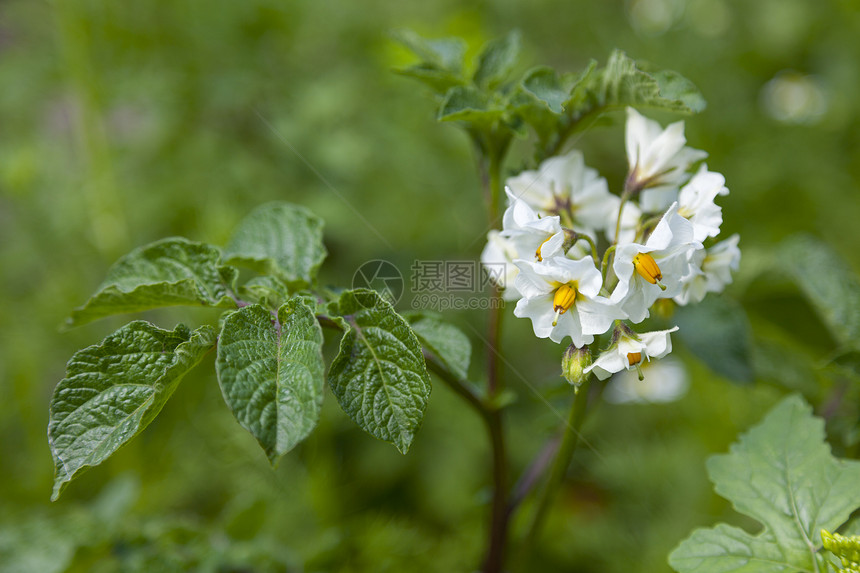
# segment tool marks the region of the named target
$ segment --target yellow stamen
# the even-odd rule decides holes
[[[556,291],[553,300],[553,309],[555,312],[555,317],[552,325],[556,327],[559,316],[564,313],[572,307],[576,299],[577,293],[575,286],[568,284],[563,284]]]
[[[627,359],[630,366],[633,366],[641,362],[642,356],[640,352],[627,353]]]
[[[653,257],[647,253],[638,253],[633,259],[634,268],[645,280],[651,284],[657,284],[663,291],[667,288],[660,282],[662,279],[662,274],[659,267]]]
[[[540,262],[543,260],[541,252],[541,250],[544,244],[549,241],[552,237],[550,237],[546,239],[536,248],[535,255],[536,257],[538,262]]]

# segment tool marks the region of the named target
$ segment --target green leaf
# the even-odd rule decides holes
[[[219,339],[216,366],[218,379],[224,398],[240,425],[256,438],[272,464],[306,437],[317,424],[322,403],[324,379],[324,364],[321,350],[323,339],[321,329],[313,312],[298,296],[288,301],[279,309],[277,319],[268,310],[257,304],[247,306],[232,314],[224,321]]]
[[[540,102],[541,102],[555,114],[561,114],[563,111],[563,106],[569,96],[569,90],[564,89],[554,69],[547,67],[539,67],[533,69],[528,72],[522,82],[522,87],[525,92],[531,95]]]
[[[107,277],[96,293],[84,306],[74,310],[66,322],[66,326],[77,326],[106,316],[140,311],[161,307],[183,305],[228,308],[235,307],[230,291],[237,275],[236,269],[221,264],[221,254],[218,248],[204,243],[193,242],[183,238],[176,237],[163,239],[136,249],[116,262],[109,270]]]
[[[238,294],[243,301],[250,302],[255,302],[272,309],[277,309],[290,298],[289,290],[283,282],[272,276],[267,275],[253,277],[238,289]]]
[[[342,293],[337,306],[338,312],[350,327],[341,340],[339,353],[331,365],[329,373],[329,384],[343,410],[364,430],[381,440],[392,443],[403,453],[407,452],[421,423],[430,393],[430,383],[419,341],[405,320],[374,291],[361,289]]]
[[[463,40],[458,38],[425,39],[413,31],[406,29],[392,31],[392,37],[411,51],[423,61],[423,63],[432,65],[439,69],[458,71],[462,69],[466,46]]]
[[[599,98],[602,105],[651,107],[668,111],[694,113],[704,108],[704,101],[699,93],[691,83],[673,72],[669,75],[663,73],[659,78],[643,71],[637,67],[636,62],[619,50],[615,50],[611,55],[601,75]],[[686,102],[693,102],[695,107],[688,106]]]
[[[272,202],[259,207],[241,221],[225,249],[225,258],[229,263],[240,264],[255,270],[262,274],[274,275],[289,285],[300,288],[311,284],[327,253],[323,243],[323,221],[304,208],[286,202]]]
[[[752,342],[750,326],[745,312],[739,304],[725,297],[710,296],[698,304],[678,308],[673,320],[679,327],[677,335],[687,348],[715,372],[737,382],[748,383],[753,382],[754,374],[750,349]]]
[[[438,121],[462,121],[486,127],[501,119],[504,110],[492,106],[486,94],[471,86],[455,86],[448,91],[440,107],[437,117]]]
[[[472,80],[477,86],[493,89],[505,81],[512,71],[517,62],[521,48],[521,39],[518,31],[512,31],[508,36],[488,42],[483,49],[478,59],[478,64]]]
[[[708,472],[717,492],[731,501],[736,510],[755,519],[763,525],[763,530],[754,536],[741,529],[724,524],[708,529],[698,529],[669,556],[669,564],[678,572],[717,573],[732,572],[755,573],[819,571],[814,562],[821,547],[821,529],[832,531],[839,527],[860,504],[860,461],[834,459],[825,440],[824,421],[812,416],[811,408],[797,395],[785,399],[772,410],[761,423],[742,436],[739,442],[732,446],[729,454],[717,455],[708,460]]]
[[[599,83],[599,74],[597,70],[598,61],[591,59],[585,69],[578,76],[573,83],[568,97],[563,104],[564,109],[570,113],[580,115],[586,110],[597,104],[596,99],[596,87]]]
[[[774,259],[780,269],[794,281],[838,342],[847,347],[860,348],[860,285],[857,276],[837,253],[823,241],[808,235],[800,235],[789,239],[781,245]]]
[[[606,66],[596,72],[593,64],[587,68],[574,85],[564,106],[567,113],[575,118],[607,108],[628,106],[645,107],[683,113],[693,113],[701,111],[705,106],[704,99],[692,83],[675,72],[667,71],[659,71],[649,73],[638,67],[637,63],[620,50],[614,50],[610,56]]]
[[[435,356],[456,375],[462,379],[468,379],[468,369],[471,356],[471,345],[469,339],[460,329],[444,321],[429,317],[424,317],[411,322],[411,326],[424,348]]]
[[[443,95],[451,88],[465,83],[463,77],[453,73],[446,69],[440,68],[432,64],[425,63],[421,63],[411,66],[394,70],[398,74],[418,80],[427,85],[438,94]]]
[[[678,73],[670,70],[661,70],[653,73],[652,75],[657,81],[661,98],[667,100],[681,102],[691,113],[698,113],[702,111],[706,108],[706,102],[701,93],[691,81]]]
[[[58,384],[52,397],[49,417],[48,438],[55,464],[55,481],[52,499],[56,500],[68,482],[89,466],[98,465],[144,429],[156,417],[185,374],[199,362],[215,343],[215,330],[207,325],[193,332],[181,324],[172,331],[163,330],[147,322],[135,320],[109,336],[101,343],[77,352],[67,364],[67,377]]]

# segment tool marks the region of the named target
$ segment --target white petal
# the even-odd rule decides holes
[[[527,318],[531,319],[535,335],[540,338],[546,338],[550,336],[554,328],[552,323],[555,318],[555,314],[553,310],[553,294],[547,295],[520,299],[514,310],[514,315],[521,318]]]
[[[627,318],[626,314],[622,311],[620,307],[603,297],[596,297],[593,299],[577,299],[575,309],[579,317],[582,331],[584,334],[597,335],[602,334],[610,329],[615,320],[620,319]]]

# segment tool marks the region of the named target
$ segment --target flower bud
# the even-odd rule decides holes
[[[588,374],[583,371],[590,366],[592,362],[592,356],[587,346],[578,349],[573,343],[565,350],[562,359],[562,376],[577,390],[587,378]]]

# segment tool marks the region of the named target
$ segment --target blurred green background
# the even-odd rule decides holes
[[[235,223],[260,203],[280,198],[305,205],[327,221],[324,283],[348,285],[356,268],[368,259],[391,259],[407,274],[412,261],[477,259],[487,227],[467,137],[433,119],[434,101],[423,87],[390,71],[412,61],[387,33],[404,26],[430,37],[460,35],[473,47],[518,27],[526,50],[522,69],[541,63],[576,72],[593,57],[604,63],[612,48],[683,74],[699,87],[710,105],[704,113],[685,119],[689,145],[709,151],[709,167],[724,174],[732,194],[723,200],[725,235],[740,232],[745,267],[768,254],[777,241],[802,229],[820,235],[855,268],[860,262],[860,98],[860,3],[853,0],[658,0],[453,2],[160,0],[149,2],[3,0],[0,4],[0,274],[6,301],[0,311],[0,571],[469,571],[479,563],[484,547],[490,461],[480,420],[437,382],[423,427],[408,457],[359,431],[329,397],[316,433],[272,470],[254,439],[237,425],[221,400],[210,358],[184,381],[157,421],[119,453],[72,484],[58,503],[50,504],[52,465],[45,433],[50,395],[70,356],[126,322],[123,316],[60,334],[58,324],[97,287],[110,263],[135,246],[172,234],[223,245]],[[679,347],[691,386],[684,397],[667,405],[598,404],[583,429],[591,447],[581,448],[545,531],[533,571],[669,571],[665,556],[694,527],[722,519],[744,524],[710,488],[703,465],[708,454],[722,451],[788,389],[801,390],[820,410],[846,375],[819,367],[834,345],[794,287],[768,284],[767,278],[734,293],[748,307],[757,342],[793,349],[809,375],[776,385],[763,366],[754,385],[739,386],[720,378]],[[509,373],[507,383],[520,396],[507,418],[514,467],[522,468],[556,426],[570,396],[558,374],[559,346],[533,337],[528,322],[506,319],[505,354],[530,385]],[[574,143],[617,190],[626,174],[621,113],[613,127],[587,132]],[[449,314],[474,341],[474,377],[480,377],[484,312]],[[216,313],[170,310],[145,315],[163,327],[214,320]],[[837,453],[852,456],[855,409],[831,425]],[[525,141],[516,143],[508,169],[520,169],[530,155]]]

